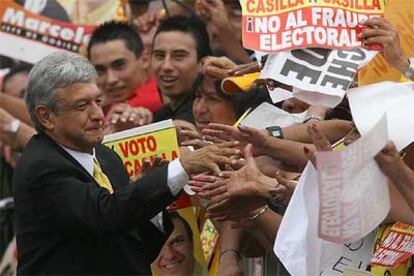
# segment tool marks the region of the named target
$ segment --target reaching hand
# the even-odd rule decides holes
[[[310,137],[315,147],[316,151],[332,151],[332,146],[328,139],[327,138],[319,128],[316,124],[312,124],[306,128]],[[315,167],[316,167],[316,160],[314,152],[309,149],[310,148],[304,147],[304,150],[305,154]]]
[[[111,108],[109,115],[109,120],[112,131],[116,132],[136,127],[145,125],[151,123],[153,119],[153,114],[149,109],[142,107],[131,107],[126,104],[118,104]]]
[[[216,144],[212,144],[194,151],[183,154],[180,158],[181,163],[184,169],[187,173],[189,175],[207,172],[220,176],[222,176],[221,167],[222,169],[226,165],[232,166],[236,159],[240,158],[240,150],[237,148],[238,144],[237,142],[228,142],[226,143]]]
[[[375,159],[377,162],[381,170],[385,175],[389,176],[394,175],[399,173],[401,169],[405,164],[400,155],[397,149],[392,141],[389,141],[383,149],[376,155]]]
[[[203,60],[203,74],[208,76],[212,78],[223,79],[232,75],[230,72],[232,72],[237,66],[233,61],[228,58],[224,56],[222,57],[208,57]]]
[[[212,123],[208,125],[209,126],[201,131],[205,135],[205,139],[215,143],[221,141],[239,141],[241,149],[244,149],[245,146],[250,143],[253,146],[252,151],[254,156],[261,155],[265,153],[266,147],[270,141],[271,138],[268,134],[266,130],[261,130],[253,128],[242,126],[236,128],[232,126]]]
[[[251,211],[263,206],[263,202],[271,197],[271,191],[274,191],[277,184],[275,180],[265,176],[260,170],[257,165],[251,151],[252,146],[248,145],[245,150],[246,165],[238,171],[227,172],[223,172],[223,178],[219,178],[210,176],[195,176],[189,183],[194,191],[198,193],[203,198],[211,200],[208,209],[211,216],[221,220],[226,219],[236,219],[248,216]]]
[[[374,43],[380,43],[383,47],[381,53],[385,59],[389,64],[397,69],[401,72],[405,72],[409,65],[408,61],[401,47],[399,35],[392,25],[383,17],[369,19],[361,24],[367,27],[367,28],[361,32],[360,36],[363,40],[364,47]]]
[[[274,200],[281,203],[286,206],[289,204],[291,198],[296,187],[297,181],[286,179],[282,174],[278,172],[277,171],[275,176],[277,180],[278,184],[273,191],[270,191],[270,193],[273,197]]]

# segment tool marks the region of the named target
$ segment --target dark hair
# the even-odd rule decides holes
[[[187,221],[176,212],[169,212],[171,220],[176,219],[181,221],[183,225],[188,237],[191,243],[192,241],[193,243],[193,233],[191,228]]]
[[[337,119],[351,121],[353,120],[352,114],[350,109],[349,102],[347,97],[344,97],[340,104],[339,104],[334,108],[328,111],[326,114],[325,120]]]
[[[134,28],[127,24],[122,22],[112,21],[107,21],[97,27],[93,32],[87,47],[87,56],[90,60],[90,55],[91,49],[94,45],[111,41],[116,40],[120,40],[124,41],[126,47],[136,55],[137,57],[141,55],[144,49],[142,41],[140,36],[138,32]]]
[[[260,87],[252,89],[248,91],[238,92],[231,94],[227,94],[222,91],[221,86],[222,79],[214,79],[214,86],[218,96],[225,99],[230,101],[235,111],[236,118],[242,116],[245,111],[250,108],[254,109],[259,105],[264,102],[272,103],[271,99],[268,92],[264,88]],[[205,78],[203,74],[199,74],[195,82],[194,88],[195,87],[194,91],[197,91],[202,84],[204,78]]]
[[[153,43],[159,33],[164,32],[171,32],[176,31],[181,32],[188,33],[192,35],[196,43],[196,48],[198,61],[204,57],[211,55],[208,32],[204,23],[199,17],[193,15],[188,17],[179,15],[176,16],[168,17],[161,21],[157,29],[153,39]]]
[[[4,92],[5,88],[5,85],[8,80],[15,75],[25,72],[29,73],[32,67],[32,65],[27,63],[21,62],[12,66],[9,71],[3,78],[3,80],[1,90],[2,91]]]

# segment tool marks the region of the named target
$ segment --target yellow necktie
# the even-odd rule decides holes
[[[113,189],[111,185],[110,181],[106,175],[104,173],[101,168],[99,164],[95,159],[94,161],[93,172],[93,176],[94,178],[100,186],[108,190],[111,194],[113,193]]]

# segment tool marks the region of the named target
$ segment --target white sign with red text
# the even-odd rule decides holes
[[[371,131],[340,151],[325,151],[317,152],[316,159],[319,183],[319,193],[320,201],[318,227],[319,237],[325,240],[337,243],[347,243],[357,241],[375,229],[386,217],[390,209],[390,203],[387,183],[387,179],[380,170],[374,158],[377,153],[385,146],[388,138],[386,117],[385,114]]]

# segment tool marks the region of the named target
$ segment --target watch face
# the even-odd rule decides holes
[[[280,137],[280,133],[281,135],[280,130],[272,130],[272,134],[270,134],[274,137]]]

